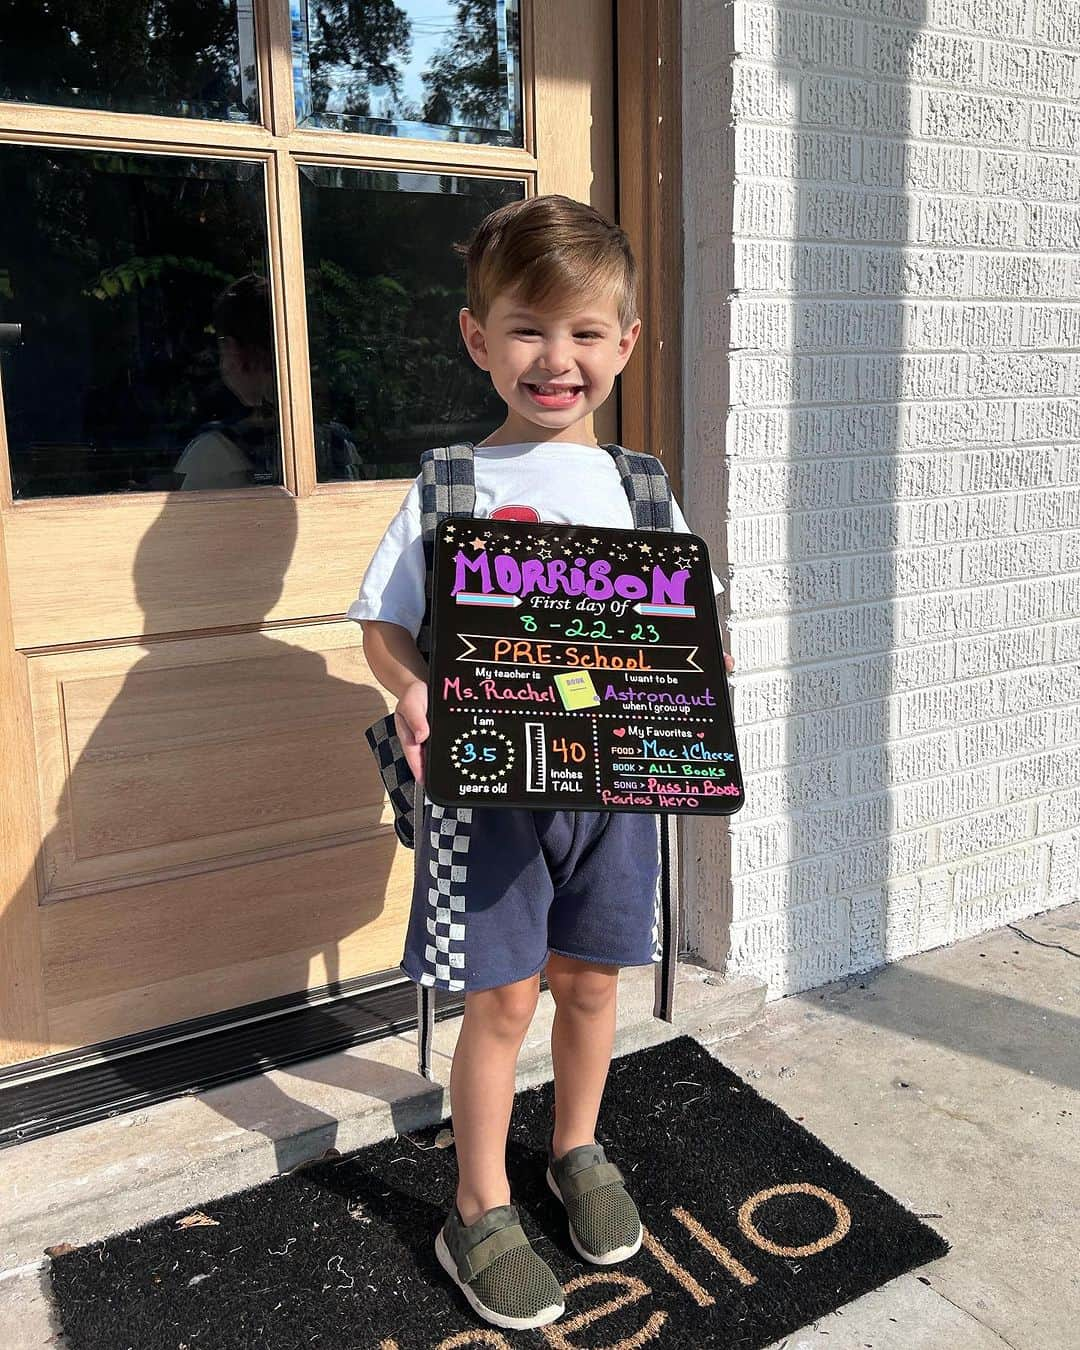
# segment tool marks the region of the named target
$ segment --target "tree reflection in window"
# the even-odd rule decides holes
[[[281,484],[282,472],[272,387],[249,402],[238,396],[221,370],[220,296],[245,276],[267,276],[266,215],[263,168],[257,163],[5,144],[0,147],[0,260],[0,322],[21,325],[21,345],[0,352],[8,446],[14,495],[28,497],[164,490],[186,486],[177,463],[192,440],[214,429],[238,442],[261,419],[259,443],[244,442],[250,470],[243,479],[214,485]]]
[[[490,210],[524,195],[520,180],[301,165],[301,191],[310,358],[315,425],[338,424],[357,447],[365,477],[412,477],[420,451],[430,445],[483,437],[503,412],[487,378],[469,361],[460,340],[456,313],[465,302],[463,263],[454,249]],[[325,466],[326,458],[318,467],[320,480],[347,476]]]
[[[390,0],[291,0],[297,119],[302,124],[382,134],[496,144],[521,144],[519,65],[519,28],[517,0],[409,0],[401,6]]]
[[[0,100],[199,118],[254,121],[259,117],[252,0],[48,0],[0,0]]]

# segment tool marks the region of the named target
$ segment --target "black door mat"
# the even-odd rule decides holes
[[[470,1346],[552,1346],[577,1350],[646,1346],[662,1350],[763,1347],[910,1269],[946,1254],[949,1243],[686,1037],[613,1061],[598,1136],[627,1178],[646,1225],[646,1242],[635,1258],[610,1268],[584,1266],[568,1240],[564,1213],[543,1181],[553,1100],[551,1083],[518,1095],[508,1147],[509,1176],[525,1229],[566,1288],[566,1313],[544,1330],[510,1334],[482,1326],[438,1266],[431,1243],[455,1194],[456,1168],[446,1127],[434,1127],[333,1158],[107,1240],[53,1255],[51,1277],[69,1350],[442,1350]]]

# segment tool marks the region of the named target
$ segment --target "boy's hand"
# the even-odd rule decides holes
[[[409,766],[418,784],[423,784],[423,767],[422,744],[428,738],[429,728],[427,719],[428,703],[428,688],[426,682],[418,680],[408,686],[399,700],[395,712],[395,727]]]
[[[729,653],[725,652],[724,655],[725,668],[728,674],[733,672],[735,665],[733,657]]]

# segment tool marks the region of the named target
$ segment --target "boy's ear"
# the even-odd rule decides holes
[[[489,361],[485,336],[482,328],[471,311],[463,306],[459,313],[459,325],[463,339],[469,354],[477,366],[485,371],[489,369]]]
[[[620,363],[619,367],[620,371],[624,368],[630,357],[640,334],[642,323],[639,317],[621,335],[618,350]]]

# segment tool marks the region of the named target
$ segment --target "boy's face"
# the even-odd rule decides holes
[[[245,347],[232,336],[219,337],[219,368],[222,381],[239,400],[249,407],[257,407],[265,401],[274,399],[276,392],[273,367],[270,357],[255,348]]]
[[[490,374],[495,389],[509,408],[505,430],[523,439],[574,439],[580,423],[608,398],[615,380],[628,361],[640,331],[640,319],[623,332],[614,296],[604,296],[582,301],[569,309],[529,307],[512,294],[500,294],[493,302],[483,324],[466,308],[460,312],[461,332],[473,361]]]

